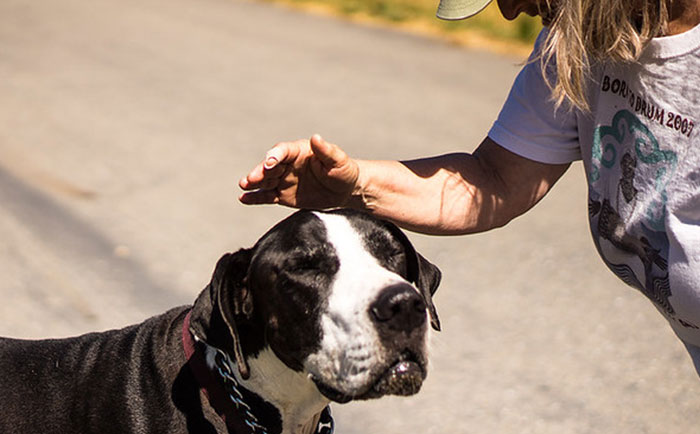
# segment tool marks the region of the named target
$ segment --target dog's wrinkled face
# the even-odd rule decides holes
[[[270,230],[254,247],[245,285],[251,296],[256,319],[264,329],[265,342],[290,369],[307,372],[325,396],[337,402],[378,397],[387,394],[410,395],[418,391],[426,374],[427,360],[426,350],[430,321],[434,328],[439,328],[431,297],[439,282],[440,272],[414,251],[405,235],[394,226],[361,213],[346,210],[327,213],[305,211],[297,212]]]

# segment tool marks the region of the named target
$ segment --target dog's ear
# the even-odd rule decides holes
[[[206,342],[210,340],[216,340],[216,336],[209,336],[211,330],[216,328],[213,323],[219,317],[223,320],[232,340],[234,358],[243,379],[249,378],[249,368],[243,355],[237,324],[237,318],[241,320],[248,320],[252,318],[253,310],[253,302],[252,295],[246,283],[246,279],[252,255],[252,249],[242,249],[234,253],[229,253],[220,258],[216,265],[210,284],[198,298],[192,310],[191,327],[195,335]]]
[[[427,260],[421,255],[414,250],[417,261],[415,275],[417,276],[414,282],[422,293],[426,301],[431,320],[431,326],[436,330],[440,332],[441,328],[439,319],[432,297],[436,292],[442,277],[441,272],[436,266]]]
[[[247,320],[252,319],[253,309],[253,302],[252,295],[247,285],[247,276],[252,254],[251,249],[242,249],[233,254],[225,254],[218,262],[212,278],[213,289],[217,295],[217,303],[222,317],[228,328],[233,341],[234,356],[242,379],[248,379],[250,375],[249,368],[243,354],[235,317],[240,316]]]
[[[416,251],[412,244],[406,235],[402,230],[392,223],[386,222],[386,226],[393,235],[403,244],[406,254],[407,264],[408,280],[415,284],[421,293],[425,301],[430,317],[432,328],[438,331],[442,330],[441,329],[439,318],[432,297],[437,290],[441,280],[442,275],[440,270]]]

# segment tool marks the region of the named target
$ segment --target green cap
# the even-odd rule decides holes
[[[437,12],[437,17],[446,20],[461,20],[473,16],[485,8],[492,0],[440,0]]]

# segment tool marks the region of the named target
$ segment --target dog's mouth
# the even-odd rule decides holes
[[[427,374],[425,359],[410,351],[404,351],[399,357],[384,370],[379,372],[374,382],[366,389],[352,393],[344,392],[329,386],[316,377],[312,378],[320,392],[330,400],[340,403],[346,403],[352,400],[362,400],[375,399],[387,395],[409,396],[418,393]]]

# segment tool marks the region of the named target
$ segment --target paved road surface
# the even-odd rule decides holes
[[[518,68],[516,60],[451,47],[435,41],[238,0],[3,0],[0,4],[0,300],[0,334],[25,337],[61,336],[124,325],[194,299],[221,253],[250,245],[289,210],[273,207],[246,208],[236,202],[236,181],[275,141],[322,133],[362,158],[405,158],[473,148],[487,131]],[[445,238],[410,235],[423,253],[441,266],[445,277],[436,299],[445,331],[434,337],[432,372],[419,397],[336,406],[339,433],[694,433],[699,425],[700,385],[686,355],[663,320],[642,296],[618,283],[598,261],[585,226],[584,184],[580,165],[575,165],[551,195],[531,213],[505,228],[480,236]]]

